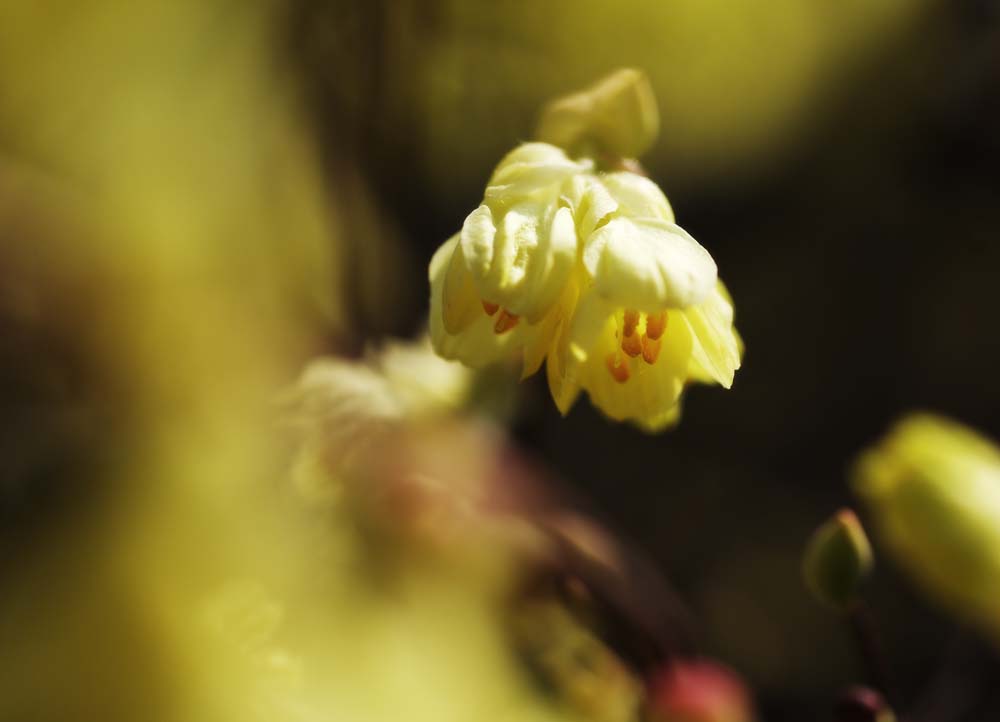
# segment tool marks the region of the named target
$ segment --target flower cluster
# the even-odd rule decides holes
[[[516,148],[501,161],[489,181],[481,205],[467,217],[460,232],[440,246],[430,264],[431,299],[430,330],[436,352],[476,368],[514,357],[523,363],[522,377],[532,375],[546,362],[549,387],[560,412],[567,413],[582,389],[611,419],[632,421],[653,432],[677,420],[683,387],[692,380],[730,386],[740,362],[741,344],[733,326],[733,305],[710,254],[677,223],[667,198],[652,180],[631,171],[601,169],[595,157],[571,157],[559,146],[535,141]]]

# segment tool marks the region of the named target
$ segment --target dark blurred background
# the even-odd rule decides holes
[[[298,0],[268,15],[283,86],[298,99],[320,159],[324,201],[339,211],[337,285],[342,315],[316,313],[295,358],[326,352],[357,353],[380,336],[416,334],[426,321],[426,262],[478,202],[493,165],[516,143],[530,138],[541,104],[625,65],[646,70],[660,99],[662,137],[643,163],[669,196],[680,223],[712,252],[735,301],[736,322],[748,350],[732,390],[693,388],[678,429],[654,437],[606,420],[583,399],[561,420],[540,377],[525,382],[525,403],[514,432],[532,454],[590,496],[607,521],[656,559],[693,610],[703,647],[751,679],[766,720],[826,719],[839,688],[864,677],[845,624],[810,599],[799,580],[799,552],[810,531],[839,506],[852,504],[846,477],[852,457],[906,410],[933,409],[1000,437],[996,284],[1000,265],[1000,3],[989,0],[677,2],[325,2]],[[24,325],[8,283],[0,362],[3,402],[0,518],[9,550],[21,549],[55,509],[68,506],[65,479],[115,463],[116,446],[94,428],[128,430],[131,393],[93,357],[57,305],[37,312],[40,322]],[[964,634],[917,595],[886,559],[881,559],[869,595],[903,699],[915,702]],[[973,646],[983,702],[957,719],[995,719],[991,653]],[[5,131],[10,158],[33,158],[31,135],[8,121]],[[9,245],[8,268],[48,268],[34,255],[29,263]],[[38,277],[31,281],[61,289],[73,279]],[[7,212],[4,233],[23,233],[14,213]],[[227,8],[212,26],[224,43]],[[53,383],[46,367],[71,370]]]

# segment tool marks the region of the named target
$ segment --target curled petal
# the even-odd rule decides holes
[[[575,263],[577,243],[577,235],[569,209],[556,206],[546,207],[531,203],[514,206],[503,214],[498,222],[488,205],[482,205],[467,218],[461,233],[461,247],[468,271],[480,297],[502,306],[514,314],[526,317],[530,323],[538,322],[550,309],[563,290]]]
[[[436,352],[446,359],[459,360],[468,365],[477,368],[515,357],[516,344],[523,340],[516,329],[506,334],[496,334],[493,329],[493,320],[484,313],[474,289],[470,293],[471,281],[467,287],[456,282],[462,292],[453,294],[446,300],[446,290],[452,282],[453,276],[461,277],[464,265],[454,257],[460,253],[457,234],[443,244],[433,256],[429,269],[429,278],[431,285],[429,328],[432,344]],[[452,304],[452,318],[462,319],[461,327],[453,332],[449,330],[447,307]]]
[[[586,239],[600,227],[613,217],[622,217],[634,220],[651,219],[673,223],[674,215],[670,204],[656,183],[645,177],[629,172],[616,172],[598,175],[584,174],[574,176],[563,189],[563,201],[573,209],[581,238]]]
[[[434,255],[429,268],[431,291],[429,330],[434,351],[446,359],[459,361],[474,368],[481,368],[498,362],[523,361],[523,376],[531,375],[538,370],[553,342],[559,323],[569,312],[562,303],[572,303],[576,297],[563,296],[538,323],[515,323],[502,332],[497,332],[497,318],[487,313],[471,281],[460,286],[461,293],[452,295],[455,315],[463,321],[459,328],[453,332],[448,329],[445,299],[445,292],[453,275],[461,278],[462,271],[453,269],[464,268],[458,234],[443,244]]]
[[[593,290],[619,306],[653,312],[666,308],[684,308],[702,302],[716,285],[717,266],[709,253],[678,225],[669,222],[651,219],[632,220],[618,216],[593,233],[585,243],[582,260],[593,281]]]
[[[601,225],[618,210],[618,203],[610,194],[605,186],[596,176],[588,175],[580,175],[575,177],[565,186],[563,198],[564,202],[572,208],[576,224],[581,238],[586,239]]]
[[[469,214],[464,223],[460,235],[460,244],[461,252],[471,277],[481,282],[489,276],[494,263],[496,237],[497,231],[491,210],[485,203]]]
[[[532,324],[553,305],[559,295],[563,293],[576,262],[577,248],[577,236],[571,212],[566,208],[557,208],[553,216],[547,232],[540,237],[538,246],[529,260],[525,277],[524,302],[513,302],[509,305],[511,309],[525,315]]]

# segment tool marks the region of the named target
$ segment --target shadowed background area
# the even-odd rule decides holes
[[[176,580],[210,573],[184,566],[219,536],[211,511],[192,521],[179,498],[200,493],[208,510],[243,509],[241,480],[277,474],[283,449],[263,431],[272,392],[293,380],[304,361],[322,352],[355,355],[384,335],[416,335],[427,321],[427,261],[478,202],[493,166],[508,149],[531,136],[542,104],[622,66],[645,69],[660,103],[662,134],[642,164],[669,196],[680,223],[712,253],[732,294],[747,355],[732,390],[692,388],[678,429],[656,437],[607,421],[583,399],[561,420],[540,377],[522,383],[514,436],[535,458],[588,498],[603,520],[653,558],[690,608],[701,647],[736,668],[754,687],[764,720],[825,719],[839,689],[864,677],[845,625],[807,596],[798,571],[802,544],[814,527],[851,498],[844,478],[852,458],[896,417],[912,409],[938,410],[1000,438],[996,280],[1000,259],[1000,4],[986,0],[940,0],[580,2],[180,2],[147,13],[107,0],[85,10],[60,3],[0,10],[0,584],[18,590],[1,630],[26,657],[22,678],[43,688],[60,640],[82,656],[103,640],[89,622],[103,619],[143,681],[124,701],[65,698],[65,709],[131,712],[133,700],[163,698],[184,709],[173,689],[184,669],[145,636],[162,635],[165,601],[143,607],[135,598],[155,597],[114,547],[122,526],[140,525],[133,510],[177,504],[180,535]],[[996,661],[917,595],[887,560],[880,558],[869,596],[902,697],[916,701],[947,656],[978,671],[966,677],[977,706],[949,719],[986,719],[998,713]],[[234,523],[233,541],[204,567],[270,553],[252,521]],[[47,612],[36,600],[76,596],[86,611]],[[114,669],[94,669],[95,687],[113,688]]]

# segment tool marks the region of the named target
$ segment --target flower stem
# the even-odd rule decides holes
[[[877,626],[869,608],[865,602],[859,600],[848,610],[847,617],[858,652],[864,665],[868,684],[880,691],[893,709],[898,708],[883,644],[877,630]]]

